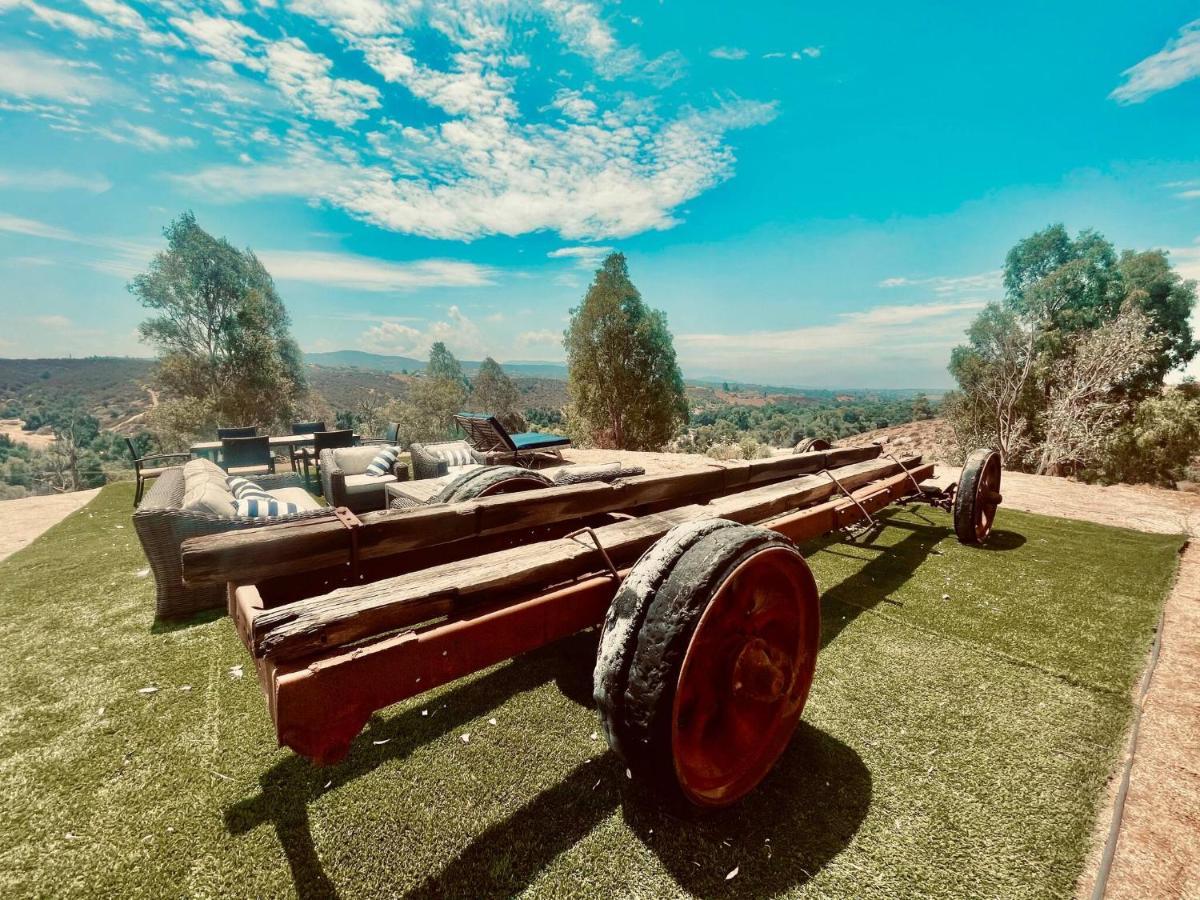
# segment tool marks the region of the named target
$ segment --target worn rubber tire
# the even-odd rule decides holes
[[[553,484],[552,480],[537,472],[514,466],[491,466],[472,470],[461,474],[443,488],[435,497],[433,502],[460,502],[494,494],[539,489]],[[512,482],[511,486],[505,488],[505,482]]]
[[[832,449],[832,445],[828,440],[817,437],[812,438],[806,438],[797,443],[793,450],[793,454],[821,451]]]
[[[964,464],[955,493],[952,513],[956,536],[961,543],[968,545],[977,545],[986,541],[988,534],[981,539],[977,533],[976,523],[979,511],[979,484],[992,457],[997,456],[997,452],[989,448],[980,448],[971,453]]]
[[[745,559],[770,547],[796,548],[788,539],[775,532],[720,519],[707,519],[675,527],[640,558],[627,576],[611,604],[603,626],[594,675],[594,693],[607,743],[626,763],[633,778],[677,811],[696,811],[697,806],[684,792],[676,773],[672,739],[673,706],[681,668],[697,624],[719,586]]]

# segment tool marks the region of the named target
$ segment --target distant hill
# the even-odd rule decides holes
[[[377,354],[353,350],[304,353],[305,361],[311,365],[332,368],[354,368],[373,371],[410,373],[424,371],[427,361],[403,356]],[[502,362],[505,371],[514,376],[567,379],[567,368],[561,364],[532,361]],[[479,368],[481,362],[464,360],[461,364],[467,373],[473,372]]]

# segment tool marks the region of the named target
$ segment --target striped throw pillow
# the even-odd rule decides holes
[[[474,463],[475,459],[469,446],[462,442],[458,442],[437,447],[430,448],[431,453],[451,466],[469,465]]]
[[[385,447],[376,455],[365,471],[366,475],[377,477],[391,474],[392,468],[400,454],[400,449],[396,447]]]
[[[245,478],[237,476],[229,476],[227,480],[230,491],[236,499],[248,499],[255,498],[265,500],[273,499],[269,493],[257,485]]]
[[[252,518],[264,518],[295,514],[300,511],[299,506],[293,503],[276,500],[268,495],[268,499],[254,497],[234,500],[234,508],[237,515]]]

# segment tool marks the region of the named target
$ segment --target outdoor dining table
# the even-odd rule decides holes
[[[287,435],[270,436],[269,445],[272,451],[287,449],[286,455],[290,456],[296,447],[312,446],[315,441],[314,434],[291,434]],[[195,443],[189,448],[192,455],[196,457],[203,457],[218,462],[222,445],[220,440]],[[353,438],[356,445],[361,439],[361,435],[355,434]]]

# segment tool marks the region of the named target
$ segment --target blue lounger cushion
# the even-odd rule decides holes
[[[571,445],[571,439],[557,435],[531,432],[509,435],[517,450],[527,450]]]

